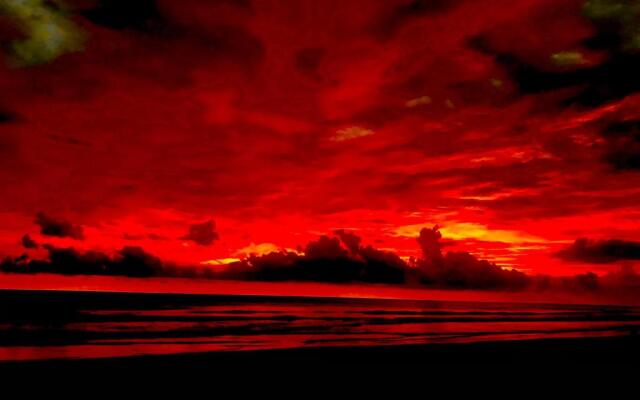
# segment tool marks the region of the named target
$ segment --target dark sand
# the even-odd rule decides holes
[[[70,369],[90,368],[111,369],[175,369],[205,369],[211,366],[238,365],[306,365],[333,364],[338,365],[409,364],[420,365],[483,364],[519,364],[548,366],[598,364],[619,364],[638,365],[640,358],[640,337],[626,337],[559,339],[458,344],[409,345],[401,346],[313,348],[186,354],[144,356],[98,359],[54,360],[0,363],[0,368],[24,369],[28,370],[41,368]]]

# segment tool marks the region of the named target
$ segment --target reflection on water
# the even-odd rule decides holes
[[[82,296],[49,294],[33,300],[33,296],[19,298],[13,294],[7,301],[10,307],[0,312],[0,360],[101,357],[212,351],[234,351],[319,346],[357,346],[512,340],[523,339],[628,335],[640,329],[640,308],[613,306],[543,305],[387,300],[299,299],[248,297],[182,297],[158,295],[150,303],[146,297],[119,294]]]

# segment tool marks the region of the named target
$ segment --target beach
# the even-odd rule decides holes
[[[579,366],[592,365],[636,365],[640,352],[640,340],[636,337],[623,337],[554,339],[456,344],[435,344],[425,345],[344,347],[292,349],[228,352],[211,352],[111,358],[45,360],[22,362],[0,362],[0,369],[19,371],[56,370],[83,370],[92,369],[120,371],[127,370],[157,370],[174,371],[205,370],[212,367],[246,366],[250,368],[276,366],[360,365],[364,366],[381,365],[420,365],[427,366],[450,365],[525,365],[529,368],[535,366],[556,368],[563,365]]]

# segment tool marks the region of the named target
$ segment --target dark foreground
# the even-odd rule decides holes
[[[381,364],[455,364],[520,363],[546,365],[603,363],[635,364],[640,358],[640,310],[636,307],[615,306],[461,302],[449,301],[410,301],[402,300],[190,295],[92,292],[6,291],[0,293],[0,368],[25,369],[46,367],[79,368],[89,367],[112,368],[203,368],[216,365]]]
[[[562,365],[614,364],[637,365],[640,355],[640,337],[617,337],[612,338],[570,339],[547,339],[524,341],[493,342],[457,344],[404,345],[400,346],[312,348],[231,352],[219,352],[94,359],[56,360],[0,363],[0,369],[31,370],[50,368],[57,370],[94,368],[119,370],[128,369],[169,369],[204,369],[214,366],[245,365],[253,367],[275,365],[372,365],[395,364],[434,365],[470,364],[515,364],[537,365],[551,367]]]

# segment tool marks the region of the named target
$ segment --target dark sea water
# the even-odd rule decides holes
[[[615,336],[635,334],[640,328],[640,309],[636,307],[612,306],[556,305],[466,302],[266,297],[250,296],[201,296],[98,293],[2,291],[0,297],[0,360],[15,360],[104,357],[220,351],[235,351],[327,346],[369,346],[514,340],[548,338]]]

